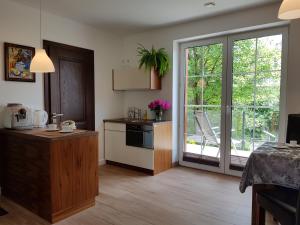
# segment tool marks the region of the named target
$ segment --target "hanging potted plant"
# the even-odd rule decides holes
[[[159,90],[161,87],[161,78],[165,76],[169,71],[170,67],[170,63],[168,54],[165,48],[161,48],[157,50],[152,46],[153,47],[149,50],[147,49],[142,45],[140,43],[137,49],[138,56],[140,57],[139,62],[139,70],[143,67],[151,72],[151,81],[156,83],[159,82],[158,87],[159,85]]]

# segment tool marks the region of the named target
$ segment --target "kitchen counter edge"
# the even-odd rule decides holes
[[[107,119],[103,120],[104,123],[108,122],[113,123],[119,123],[128,124],[145,125],[153,125],[167,123],[173,122],[170,120],[159,121],[151,120],[144,120],[136,121],[138,120],[131,121],[125,118],[119,118],[117,119]]]

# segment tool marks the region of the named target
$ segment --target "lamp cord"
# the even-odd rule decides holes
[[[42,49],[42,0],[40,0],[40,46]]]

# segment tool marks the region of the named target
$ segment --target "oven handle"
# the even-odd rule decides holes
[[[141,133],[145,133],[143,132],[150,133],[151,132],[152,134],[153,130],[140,131],[132,130],[126,130],[126,132],[130,132]]]
[[[126,130],[126,132],[132,132],[139,133],[143,133],[143,131],[131,130]]]

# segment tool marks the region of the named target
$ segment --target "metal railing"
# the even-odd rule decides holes
[[[255,117],[255,113],[254,115],[256,109],[267,109],[274,110],[274,112],[279,112],[279,107],[280,106],[244,106],[239,105],[237,106],[232,106],[231,109],[231,114],[233,117],[233,111],[234,109],[238,109],[241,113],[241,118],[242,122],[241,127],[241,148],[243,151],[246,147],[246,117],[247,111],[249,111],[253,112],[253,117]],[[278,138],[277,134],[272,133],[264,129],[261,131],[265,134],[267,139],[262,140],[254,137],[254,132],[252,132],[251,137],[251,141],[254,148],[254,142],[265,141],[276,141]],[[187,108],[193,109],[193,111],[209,109],[219,109],[221,110],[221,105],[185,105],[186,109]],[[256,129],[256,126],[252,126],[252,130]],[[212,121],[212,122],[215,127],[216,122]],[[220,112],[220,119],[221,121],[221,111]],[[279,120],[279,113],[278,114],[278,122]],[[235,131],[233,128],[231,132]],[[219,122],[216,124],[220,124],[220,121]]]

